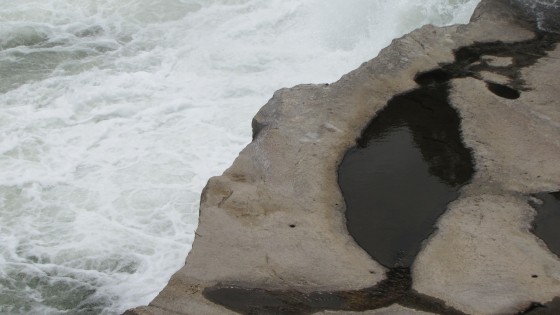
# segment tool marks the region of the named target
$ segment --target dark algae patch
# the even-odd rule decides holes
[[[537,203],[533,202],[531,204],[538,213],[532,223],[532,232],[546,244],[550,251],[560,257],[560,192],[555,192],[553,193],[544,193],[536,194],[534,197],[541,201]]]
[[[436,221],[446,210],[447,204],[457,198],[461,187],[469,182],[474,172],[474,165],[470,150],[463,145],[460,132],[460,118],[448,99],[452,79],[469,77],[482,80],[481,71],[492,72],[510,78],[507,84],[486,81],[487,90],[502,98],[515,99],[528,89],[521,75],[521,69],[533,64],[558,42],[559,36],[551,33],[540,33],[535,39],[516,43],[478,43],[455,51],[455,61],[416,76],[417,89],[394,96],[369,124],[355,146],[348,151],[339,169],[339,183],[345,199],[348,231],[362,248],[374,259],[388,268],[386,279],[369,288],[359,290],[303,292],[296,289],[274,290],[241,286],[234,283],[224,283],[204,289],[203,294],[209,300],[241,314],[253,315],[266,314],[311,314],[325,310],[342,311],[361,311],[377,309],[396,304],[423,311],[446,315],[465,314],[448,306],[441,300],[420,294],[412,289],[411,266],[420,250],[423,242],[433,232]],[[560,314],[556,313],[532,313],[544,310],[558,310],[558,301],[545,305],[536,305],[522,314]],[[491,57],[510,57],[513,62],[507,66],[496,66],[486,60]],[[534,231],[547,228],[536,218]]]

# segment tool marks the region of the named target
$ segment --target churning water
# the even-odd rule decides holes
[[[173,272],[183,265],[197,226],[199,194],[208,177],[220,174],[251,139],[250,119],[277,89],[301,83],[331,82],[373,57],[394,38],[428,22],[439,25],[467,22],[478,0],[151,0],[0,0],[0,314],[113,314],[150,301],[165,284]]]

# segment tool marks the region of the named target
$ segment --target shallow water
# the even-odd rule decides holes
[[[346,214],[348,231],[360,246],[376,261],[388,268],[411,266],[420,250],[422,243],[434,232],[436,220],[446,211],[448,203],[458,198],[460,188],[469,182],[474,172],[474,163],[469,149],[462,143],[459,115],[448,102],[448,82],[424,85],[415,90],[394,97],[375,117],[363,133],[357,144],[346,153],[338,171],[338,181],[346,203]]]
[[[445,24],[467,21],[478,0],[381,1],[363,0],[342,1],[250,0],[22,0],[16,1],[0,0],[0,149],[0,314],[113,314],[150,301],[165,284],[173,272],[183,265],[196,228],[199,194],[208,177],[221,174],[251,137],[250,119],[276,89],[302,83],[331,82],[373,57],[394,38],[426,23]]]

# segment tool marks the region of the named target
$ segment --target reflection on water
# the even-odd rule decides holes
[[[422,241],[432,233],[435,222],[446,209],[448,203],[457,198],[459,189],[470,180],[473,173],[473,163],[470,152],[462,143],[459,130],[460,120],[456,112],[447,102],[448,86],[444,83],[426,86],[405,94],[394,97],[372,122],[363,134],[356,147],[348,151],[339,169],[339,183],[347,205],[347,220],[348,230],[360,246],[364,248],[374,259],[389,268],[400,266],[409,267],[420,249]]]

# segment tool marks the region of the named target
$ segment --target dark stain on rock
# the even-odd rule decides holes
[[[534,197],[541,201],[538,203],[532,202],[531,204],[537,213],[532,223],[532,232],[544,242],[551,251],[559,257],[560,257],[560,192],[556,192],[552,193],[542,193],[534,195]]]
[[[217,286],[205,289],[203,293],[206,298],[222,305],[233,311],[243,314],[253,315],[292,314],[311,314],[325,310],[348,311],[363,311],[387,307],[393,304],[398,303],[404,306],[412,306],[419,310],[441,314],[456,315],[466,315],[461,312],[445,305],[442,301],[411,291],[412,282],[409,268],[393,268],[388,273],[387,279],[382,281],[376,286],[360,290],[304,293],[294,290],[274,290],[252,289],[235,286]]]
[[[508,85],[498,84],[494,82],[486,82],[488,87],[491,92],[499,96],[514,99],[520,96],[512,98],[516,94],[530,89],[525,84],[521,74],[521,69],[533,65],[541,58],[546,56],[548,51],[553,49],[560,39],[560,34],[539,32],[534,39],[530,40],[512,43],[495,42],[487,43],[478,43],[457,49],[454,53],[456,62],[443,65],[439,68],[433,70],[418,74],[415,79],[417,83],[423,86],[430,84],[446,82],[454,78],[463,78],[470,77],[482,80],[481,71],[491,72],[509,78]],[[498,57],[507,57],[512,58],[512,64],[505,66],[495,66],[491,64],[484,58],[489,56]]]
[[[432,84],[443,83],[447,82],[453,78],[452,73],[447,70],[443,68],[439,68],[437,69],[417,74],[415,78],[415,82],[422,86],[424,86]]]
[[[538,309],[541,308],[545,307],[542,303],[534,302],[533,302],[529,304],[529,305],[526,309],[516,314],[516,315],[520,315],[529,314]]]
[[[528,309],[524,311],[517,314],[518,315],[556,315],[560,314],[560,297],[557,297],[550,302],[545,304],[537,303],[535,302],[530,305]]]
[[[203,294],[207,299],[238,313],[250,315],[271,314],[310,314],[326,310],[343,311],[363,311],[381,308],[396,304],[423,311],[446,315],[465,315],[460,311],[449,307],[443,301],[415,292],[412,288],[410,268],[424,241],[432,233],[437,220],[445,211],[448,203],[457,198],[459,189],[470,181],[474,168],[470,151],[461,141],[459,116],[449,103],[450,79],[470,77],[481,80],[480,71],[488,71],[510,78],[508,85],[486,82],[490,91],[498,96],[512,99],[519,97],[520,92],[528,90],[521,76],[521,68],[532,65],[558,42],[559,35],[540,32],[535,39],[516,43],[478,43],[455,51],[455,62],[442,65],[434,70],[418,74],[414,80],[420,85],[417,89],[395,96],[368,126],[354,148],[348,151],[339,169],[339,183],[347,204],[347,222],[349,233],[374,259],[389,268],[385,279],[369,289],[305,293],[295,289],[275,290],[252,288],[226,283],[204,289]],[[485,61],[484,56],[511,57],[513,61],[509,66],[492,66]],[[557,311],[559,302],[555,301],[524,313],[534,315],[559,313],[533,313],[544,309]],[[254,139],[263,127],[260,123],[253,121]]]

